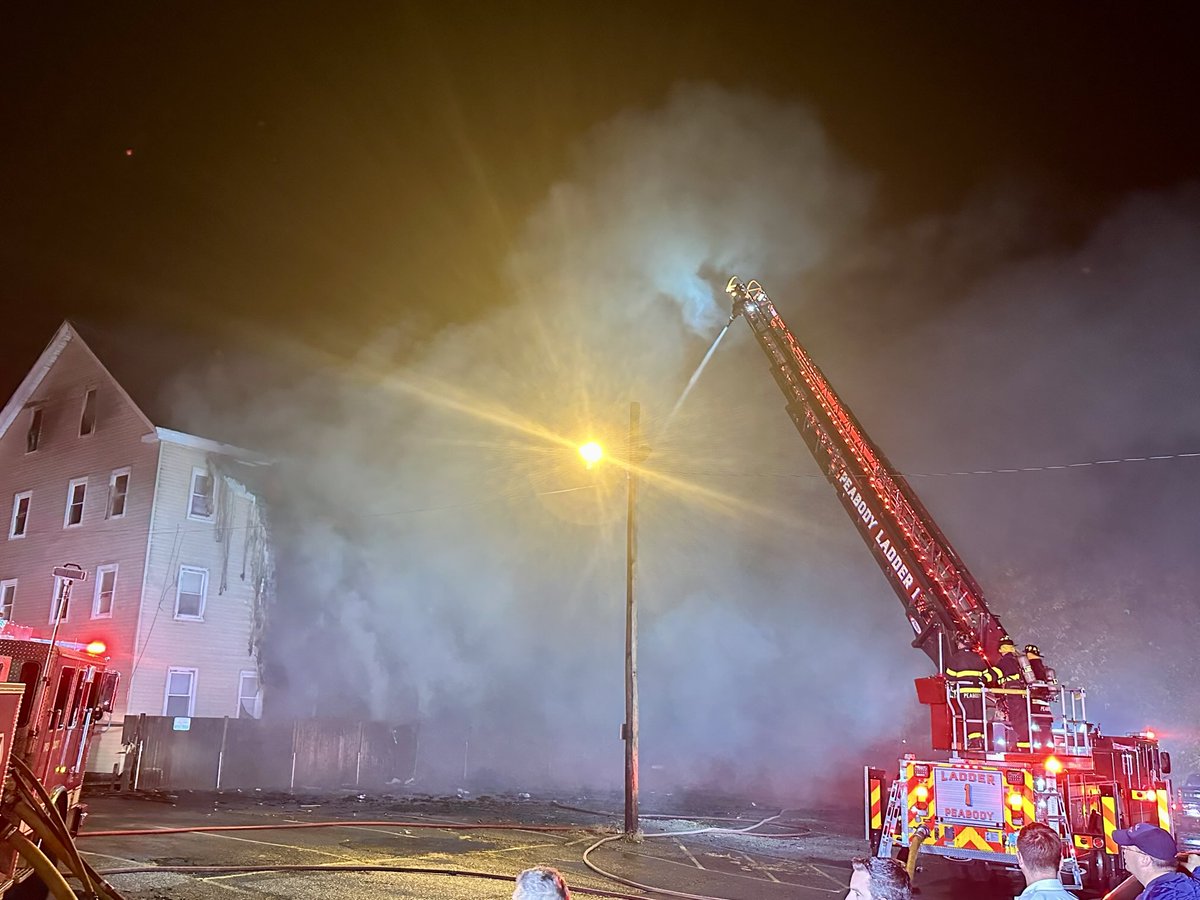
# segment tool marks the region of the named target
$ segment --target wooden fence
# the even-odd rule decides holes
[[[395,726],[381,722],[304,719],[276,721],[244,718],[176,718],[146,715],[125,717],[122,740],[129,747],[122,779],[126,786],[139,789],[248,790],[324,790],[350,788],[378,791],[404,784],[416,769],[417,732],[416,725]]]

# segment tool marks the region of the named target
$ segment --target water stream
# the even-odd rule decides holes
[[[669,428],[674,418],[681,408],[728,330],[733,320],[729,319],[719,333],[711,346],[690,378],[687,384],[662,426],[664,432]]]

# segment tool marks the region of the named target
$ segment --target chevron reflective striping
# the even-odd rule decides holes
[[[1118,846],[1113,839],[1113,833],[1116,828],[1116,802],[1114,797],[1102,796],[1101,800],[1105,845],[1105,851],[1110,854],[1115,855],[1119,852]]]
[[[972,849],[984,851],[994,851],[998,848],[989,843],[978,830],[970,826],[964,826],[955,833],[953,845],[956,849]]]
[[[871,784],[870,801],[870,829],[878,829],[882,827],[881,783],[877,780],[872,780]]]
[[[1161,789],[1157,792],[1158,823],[1160,827],[1169,832],[1172,832],[1171,822],[1169,793],[1165,790]]]

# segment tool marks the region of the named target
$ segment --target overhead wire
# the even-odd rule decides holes
[[[954,478],[1064,471],[1132,463],[1200,459],[1200,451],[1181,452],[1028,466],[936,471],[904,471],[897,469],[888,473],[910,479]],[[594,489],[599,485],[591,484],[519,494],[501,494],[465,502],[411,507],[398,509],[352,513],[342,517],[349,519],[389,518],[426,513],[476,508],[497,503],[512,502],[524,499],[565,494]],[[654,467],[651,471],[658,474],[689,477],[823,479],[827,476],[820,472],[788,472],[677,469]],[[169,528],[153,528],[127,532],[131,536],[148,536],[171,533],[182,527],[184,534],[209,532],[206,526],[198,525],[194,530],[186,526],[175,525]],[[59,534],[62,529],[46,529],[24,531],[24,536]],[[263,528],[258,524],[226,526],[230,532]]]
[[[1074,470],[1085,468],[1130,463],[1200,458],[1200,452],[1182,452],[1178,453],[1106,459],[1068,463],[1031,466],[948,471],[915,472],[892,470],[888,474],[909,479],[926,478],[948,478]],[[778,472],[744,471],[663,470],[677,475],[697,477],[728,477],[824,479],[828,476],[821,472]]]

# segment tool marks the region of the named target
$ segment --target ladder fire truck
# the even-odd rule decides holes
[[[105,648],[100,642],[88,645],[35,637],[32,628],[0,620],[0,772],[5,773],[0,797],[0,896],[8,900],[37,900],[69,889],[58,868],[63,865],[84,883],[84,896],[115,898],[115,892],[81,859],[72,842],[87,814],[80,795],[92,737],[104,714],[113,710],[120,675],[106,668]],[[64,570],[66,577],[83,578],[82,570]]]
[[[1062,875],[1067,886],[1109,888],[1120,880],[1122,864],[1112,831],[1146,821],[1170,830],[1170,759],[1151,732],[1107,737],[1087,721],[1085,691],[1058,684],[1053,673],[1018,652],[1020,676],[997,687],[946,677],[946,658],[959,647],[975,652],[987,668],[999,662],[1004,628],[987,605],[982,590],[904,477],[889,463],[789,329],[759,283],[733,278],[726,288],[732,299],[731,322],[740,315],[749,325],[787,402],[786,411],[899,599],[914,634],[912,646],[924,652],[938,668],[938,674],[915,680],[918,700],[930,708],[932,749],[941,754],[922,758],[906,753],[893,780],[882,769],[866,769],[866,835],[876,855],[885,857],[897,850],[913,873],[918,852],[1015,869],[1016,835],[1027,822],[1040,821],[1059,832],[1066,848]]]

